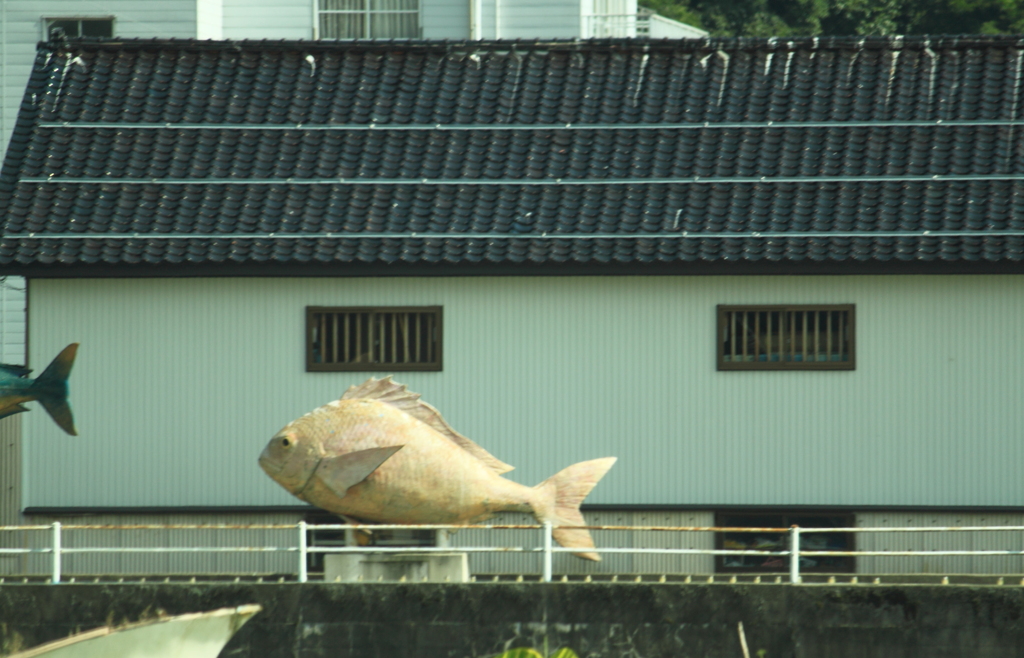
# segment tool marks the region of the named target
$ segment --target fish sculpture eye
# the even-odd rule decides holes
[[[282,445],[286,447],[290,446],[290,442],[288,438],[283,438],[282,441]]]

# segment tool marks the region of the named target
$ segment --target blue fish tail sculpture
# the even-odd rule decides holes
[[[68,346],[52,361],[38,378],[37,377],[28,390],[42,405],[59,427],[70,435],[77,435],[70,407],[67,400],[68,392],[68,386],[67,381],[77,353],[78,343]]]
[[[67,400],[68,392],[67,380],[73,365],[77,353],[78,343],[67,345],[47,367],[39,377],[33,380],[26,377],[30,370],[20,366],[0,365],[0,418],[29,410],[21,403],[32,400],[38,400],[60,428],[70,435],[77,435],[70,407]]]

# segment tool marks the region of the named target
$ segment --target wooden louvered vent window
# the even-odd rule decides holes
[[[719,305],[718,310],[718,354],[717,361],[719,370],[851,370],[855,368],[854,319],[854,305],[736,306]]]
[[[442,307],[306,307],[307,371],[440,371],[442,367]]]

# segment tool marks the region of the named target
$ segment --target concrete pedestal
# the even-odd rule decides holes
[[[369,582],[378,581],[395,582],[404,580],[408,582],[469,582],[468,558],[466,553],[349,553],[324,555],[325,582]]]

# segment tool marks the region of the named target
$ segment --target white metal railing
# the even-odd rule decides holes
[[[316,553],[522,553],[537,554],[541,561],[541,581],[551,583],[553,556],[558,553],[572,553],[581,550],[553,545],[552,524],[534,525],[310,525],[305,522],[294,524],[203,525],[197,524],[67,525],[56,522],[46,525],[0,526],[0,537],[17,532],[47,532],[50,545],[42,547],[6,547],[0,541],[0,555],[50,554],[50,583],[62,582],[62,557],[71,554],[98,553],[229,553],[274,552],[295,553],[297,581],[308,581],[307,556]],[[584,527],[589,530],[694,533],[735,533],[784,534],[788,536],[788,550],[674,548],[650,547],[597,547],[591,551],[602,554],[640,554],[783,557],[788,559],[790,584],[802,583],[800,558],[884,556],[890,557],[941,556],[1024,556],[1023,550],[802,550],[801,536],[811,533],[926,533],[1015,532],[1024,534],[1024,526],[888,527],[812,528],[808,527],[768,528],[642,526],[601,525]],[[73,530],[290,530],[296,533],[295,545],[281,546],[69,546],[63,541],[65,532]],[[329,546],[308,544],[308,533],[313,530],[533,530],[539,532],[539,546]]]

